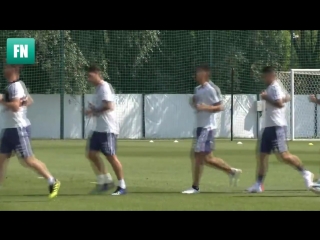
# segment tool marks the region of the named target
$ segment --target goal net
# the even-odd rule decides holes
[[[320,98],[320,69],[293,69],[288,72],[278,72],[278,78],[282,86],[291,96],[291,101],[288,105],[286,110],[287,114],[286,113],[288,124],[288,138],[291,140],[297,140],[320,139],[320,106],[309,102],[309,95],[313,94]]]

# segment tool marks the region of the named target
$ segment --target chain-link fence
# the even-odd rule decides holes
[[[6,39],[12,37],[31,37],[36,39],[36,64],[31,66],[25,66],[22,73],[24,78],[32,93],[59,93],[62,89],[68,93],[84,93],[88,91],[83,67],[93,62],[99,64],[103,69],[105,76],[120,93],[191,93],[195,84],[192,79],[194,67],[199,63],[209,63],[213,70],[213,80],[221,87],[222,93],[230,93],[230,69],[235,67],[236,73],[235,93],[253,93],[255,89],[260,90],[260,80],[257,74],[262,66],[269,64],[275,66],[281,71],[285,71],[291,68],[318,68],[320,59],[320,39],[318,30],[295,30],[292,35],[290,30],[275,31],[267,30],[239,30],[231,31],[213,30],[209,31],[179,30],[141,30],[137,31],[129,30],[1,30],[0,35],[0,43],[1,57],[5,58]]]
[[[193,79],[194,69],[196,65],[203,63],[209,63],[213,72],[212,80],[221,88],[222,94],[258,94],[264,87],[260,80],[259,73],[262,66],[273,65],[280,71],[288,71],[292,68],[320,68],[320,31],[316,30],[215,30],[82,30],[1,30],[0,35],[0,58],[5,59],[6,38],[36,38],[36,64],[23,66],[21,77],[25,82],[31,94],[67,94],[78,95],[92,93],[93,89],[87,83],[84,68],[90,64],[98,64],[103,70],[104,77],[112,84],[118,94],[183,94],[192,93],[196,84]],[[234,69],[234,75],[231,79],[231,69]],[[2,80],[1,85],[7,84]]]

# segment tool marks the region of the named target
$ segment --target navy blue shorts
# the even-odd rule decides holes
[[[104,155],[109,156],[116,155],[117,143],[117,137],[118,136],[113,133],[103,132],[98,132],[94,131],[91,136],[88,140],[87,150],[90,151],[98,151],[103,153]]]
[[[260,140],[260,147],[259,152],[262,153],[271,154],[272,152],[277,153],[282,153],[288,151],[287,138],[287,127],[285,126],[281,127],[279,126],[276,126],[272,127],[268,127],[264,128],[261,139]]]
[[[28,157],[33,156],[33,153],[29,136],[25,127],[23,128],[11,128],[3,129],[0,147],[0,153],[5,154],[11,155],[13,153],[11,152],[16,152],[20,158],[24,158]]]
[[[214,149],[214,143],[215,129],[199,128],[197,128],[196,131],[196,137],[194,149],[194,152],[199,153],[211,153]]]

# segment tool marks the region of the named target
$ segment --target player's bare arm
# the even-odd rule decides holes
[[[205,111],[215,113],[215,112],[219,112],[224,110],[224,107],[222,103],[220,101],[219,103],[212,105],[200,104],[199,103],[196,107],[198,111]]]
[[[21,102],[19,98],[15,98],[14,100],[13,98],[11,102],[6,102],[2,99],[1,98],[0,104],[1,104],[8,109],[9,109],[14,112],[17,112],[19,109],[21,105]]]
[[[261,98],[270,104],[278,108],[282,108],[284,107],[284,103],[283,99],[272,100],[268,95],[266,92],[267,91],[263,91],[261,94]]]
[[[93,104],[89,103],[89,108],[85,111],[85,115],[87,116],[98,115],[102,113],[107,111],[111,111],[114,110],[114,106],[113,102],[109,101],[102,100],[102,107],[100,108],[96,108]]]
[[[28,95],[25,102],[24,101],[24,105],[28,107],[28,106],[32,105],[34,101],[33,102],[33,98],[29,95]]]
[[[318,98],[314,95],[310,95],[309,97],[309,101],[317,104],[320,105],[320,99],[316,99]]]
[[[110,111],[114,110],[114,106],[113,102],[104,100],[102,102],[102,107],[100,108],[96,108],[94,107],[92,108],[93,112],[97,114],[102,113],[106,111]]]
[[[291,96],[288,94],[282,99],[283,103],[287,103],[291,101]]]

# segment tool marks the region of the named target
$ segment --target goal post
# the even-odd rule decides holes
[[[320,140],[320,118],[320,106],[309,101],[309,95],[313,94],[320,98],[320,69],[292,69],[287,72],[278,72],[278,79],[283,88],[291,95],[291,101],[288,105],[286,114],[288,123],[288,138],[293,141],[302,140]]]

